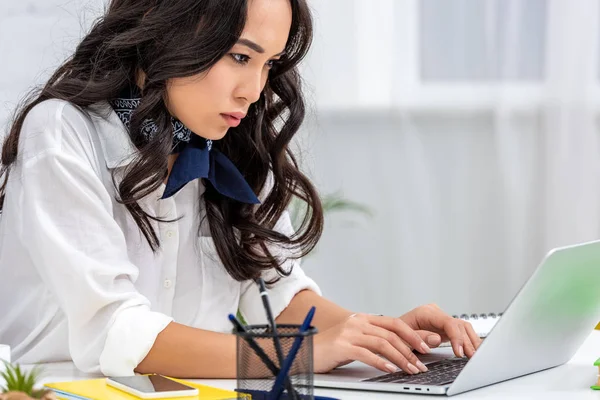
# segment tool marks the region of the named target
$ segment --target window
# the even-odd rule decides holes
[[[435,0],[402,0],[395,3],[394,12],[397,35],[411,35],[413,42],[399,40],[395,49],[403,61],[413,67],[405,69],[410,73],[395,80],[393,106],[412,109],[457,110],[489,109],[500,100],[509,104],[514,108],[530,108],[539,104],[545,73],[547,38],[548,0],[454,0],[450,2]],[[412,32],[407,32],[406,26],[411,27]]]
[[[380,109],[455,110],[461,111],[494,108],[500,101],[513,109],[536,110],[550,95],[563,96],[557,90],[557,85],[571,85],[572,81],[581,86],[590,87],[590,94],[600,102],[600,63],[597,59],[600,47],[600,6],[598,1],[538,0],[343,0],[313,1],[315,16],[315,50],[308,58],[307,67],[309,87],[313,89],[318,107],[322,109]]]
[[[505,80],[538,82],[543,79],[546,24],[546,0],[455,0],[451,1],[421,0],[418,7],[419,29],[419,48],[420,80],[427,82],[489,82]]]

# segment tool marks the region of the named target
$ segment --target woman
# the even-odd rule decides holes
[[[18,112],[2,150],[3,206],[0,227],[0,341],[12,345],[14,360],[25,363],[72,360],[80,370],[116,376],[140,372],[182,377],[228,378],[235,377],[235,339],[226,316],[239,310],[249,324],[266,321],[254,278],[263,277],[270,282],[270,296],[277,323],[300,323],[310,306],[316,306],[315,372],[326,372],[352,360],[360,360],[388,373],[400,368],[411,374],[427,370],[411,350],[423,353],[449,339],[457,356],[472,356],[480,341],[471,327],[431,305],[420,307],[398,318],[355,314],[321,297],[318,286],[302,272],[297,260],[313,248],[322,232],[323,213],[314,187],[298,169],[288,145],[305,117],[297,65],[308,50],[312,31],[310,14],[305,0],[228,0],[226,8],[221,0],[113,0],[71,57],[54,74],[40,92],[32,95]],[[310,209],[299,232],[294,233],[286,209],[293,195],[306,201]]]

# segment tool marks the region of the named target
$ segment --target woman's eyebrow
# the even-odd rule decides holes
[[[243,45],[253,50],[258,53],[263,54],[265,53],[265,51],[263,47],[262,47],[258,44],[248,39],[240,38],[237,42],[237,44]],[[280,56],[286,53],[283,51],[279,53],[274,55],[274,57]]]

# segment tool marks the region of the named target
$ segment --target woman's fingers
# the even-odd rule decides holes
[[[464,344],[465,340],[466,333],[463,327],[461,330],[462,324],[455,319],[451,317],[447,317],[443,324],[443,329],[450,341],[455,355],[461,358],[465,356]]]
[[[400,317],[403,320],[411,327],[415,329],[422,329],[432,331],[438,333],[441,337],[442,341],[450,341],[455,354],[460,357],[464,357],[465,353],[472,354],[472,351],[464,349],[466,347],[477,346],[477,341],[473,342],[474,338],[469,334],[469,330],[463,326],[464,321],[452,317],[444,312],[435,304],[431,304],[419,307]]]
[[[363,347],[358,346],[354,346],[352,350],[350,355],[353,359],[364,363],[382,371],[390,373],[397,372],[398,368],[394,365],[388,361],[382,358],[371,351]]]
[[[395,333],[367,323],[363,328],[364,337],[355,343],[363,347],[367,346],[370,350],[383,356],[407,372],[413,373],[426,372],[427,370],[426,366],[419,360],[410,347],[405,344]]]
[[[482,341],[478,334],[476,333],[474,329],[470,323],[465,321],[463,324],[466,332],[473,346],[475,351],[478,349],[482,342]]]
[[[430,331],[424,330],[416,330],[417,333],[426,344],[431,348],[437,348],[443,341],[442,336],[436,333]],[[412,346],[408,345],[405,341],[401,341],[405,344],[410,348],[412,349]]]
[[[416,330],[417,333],[421,338],[430,348],[434,348],[439,346],[441,344],[442,340],[441,336],[439,334],[426,330]]]
[[[357,314],[332,328],[318,335],[315,339],[315,363],[320,371],[328,371],[349,360],[358,360],[386,372],[395,372],[398,367],[410,374],[425,372],[427,368],[412,351],[413,348],[422,353],[429,353],[431,347],[437,347],[443,341],[450,340],[454,353],[460,357],[472,357],[481,342],[471,325],[464,321],[453,318],[438,310],[425,307],[420,313],[413,313],[411,326],[401,318],[395,318],[362,314]]]
[[[473,356],[475,352],[475,348],[471,341],[471,340],[467,333],[465,324],[461,323],[459,323],[459,328],[463,337],[463,347],[465,355],[469,358]]]
[[[416,374],[420,372],[424,372],[428,369],[411,353],[414,358],[413,362],[409,362],[405,356],[391,345],[387,340],[376,336],[364,335],[356,339],[354,350],[356,353],[354,354],[357,359],[384,371],[391,372],[396,372],[398,367],[410,374]],[[366,351],[371,354],[368,357],[364,351]],[[380,360],[375,360],[372,355]],[[385,359],[377,355],[381,354]]]
[[[368,316],[367,319],[371,324],[395,333],[398,336],[412,348],[424,354],[430,353],[431,349],[425,342],[419,334],[399,318],[386,317],[382,316]]]

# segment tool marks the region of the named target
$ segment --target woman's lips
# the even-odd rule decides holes
[[[226,122],[230,127],[236,127],[240,124],[241,120],[241,118],[238,118],[229,114],[221,114],[221,115]]]

